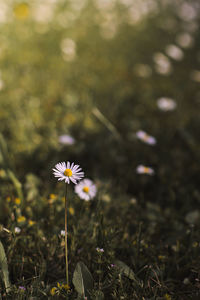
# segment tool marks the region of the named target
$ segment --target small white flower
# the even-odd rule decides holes
[[[169,75],[172,71],[172,66],[170,61],[167,56],[160,52],[158,52],[153,55],[153,59],[155,63],[155,68],[156,72],[157,72],[163,75]]]
[[[15,227],[14,232],[17,234],[21,232],[21,229],[19,227]]]
[[[178,11],[177,9],[178,16],[182,19],[187,22],[188,21],[192,21],[196,19],[198,15],[198,9],[194,8],[196,7],[190,3],[188,3],[185,1],[179,6],[178,7]]]
[[[136,172],[139,174],[144,174],[153,175],[154,174],[154,170],[152,168],[141,165],[140,165],[136,168]]]
[[[79,165],[75,165],[74,163],[70,164],[70,162],[64,163],[66,162],[62,162],[57,164],[53,170],[54,171],[53,173],[56,178],[57,176],[59,181],[65,180],[64,181],[69,184],[71,180],[74,184],[77,184],[77,181],[81,180],[84,176],[84,173],[80,167],[79,169]]]
[[[178,47],[175,45],[171,44],[167,46],[165,50],[166,54],[173,59],[179,61],[183,59],[184,55],[183,51]]]
[[[177,105],[175,101],[172,99],[166,97],[162,97],[158,99],[157,102],[158,108],[163,111],[168,111],[173,110],[175,109]]]
[[[75,59],[76,53],[76,45],[75,41],[69,38],[66,38],[61,41],[61,49],[63,53],[63,57],[65,61],[71,61]]]
[[[181,32],[178,36],[177,34],[176,41],[180,47],[181,46],[183,48],[187,48],[192,47],[193,43],[194,43],[194,39],[193,38],[189,33],[185,32],[182,33]]]
[[[102,248],[97,247],[96,250],[98,253],[103,253],[104,251],[104,249]]]
[[[155,145],[156,143],[156,139],[152,136],[148,135],[145,131],[141,130],[137,131],[136,134],[137,138],[146,143],[150,145]]]
[[[96,186],[90,179],[85,179],[81,181],[75,186],[75,191],[81,199],[85,199],[83,200],[88,201],[95,197],[97,191]]]
[[[75,140],[72,136],[68,135],[63,135],[59,136],[59,142],[62,144],[67,145],[71,145],[75,144]]]
[[[65,230],[61,230],[60,234],[61,234],[62,237],[65,237]]]

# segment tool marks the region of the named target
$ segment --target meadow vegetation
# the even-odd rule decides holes
[[[0,299],[49,299],[148,300],[159,299],[200,300],[200,211],[199,170],[200,148],[199,136],[200,120],[199,116],[200,100],[200,18],[198,1],[142,1],[115,0],[25,1],[10,0],[6,2],[0,0],[0,218]],[[65,272],[64,229],[64,205],[65,183],[57,181],[52,170],[58,162],[68,162],[79,164],[87,177],[96,185],[97,193],[91,201],[84,201],[75,192],[73,183],[68,184],[68,214],[69,286],[66,286]]]

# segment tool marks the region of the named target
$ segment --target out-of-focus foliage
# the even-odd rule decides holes
[[[69,194],[69,260],[71,281],[76,264],[82,260],[94,277],[94,288],[91,292],[90,299],[199,299],[199,282],[200,212],[199,171],[200,145],[199,141],[200,71],[200,8],[199,1],[191,0],[41,0],[0,0],[0,204],[0,222],[5,230],[1,231],[9,268],[12,294],[10,299],[38,297],[44,300],[48,297],[76,299],[77,294],[71,285],[71,291],[55,283],[64,278],[64,242],[60,232],[64,227],[64,206],[63,202],[64,184],[55,182],[51,170],[57,162],[70,160],[80,164],[86,175],[97,183],[98,195],[95,200],[85,203],[74,194],[71,187]],[[156,138],[157,143],[153,145],[146,144],[137,138],[136,134],[141,129]],[[152,167],[152,176],[137,173],[137,167],[142,165]],[[162,98],[175,100],[173,109],[162,109]],[[97,247],[104,249],[104,254],[98,253]],[[67,135],[66,139],[59,140],[60,135]]]

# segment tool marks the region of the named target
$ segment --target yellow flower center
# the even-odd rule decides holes
[[[21,202],[20,198],[15,198],[15,204],[19,205]]]
[[[146,133],[144,136],[144,141],[148,141],[149,137],[148,133],[147,135]]]
[[[64,175],[70,177],[72,176],[72,170],[71,169],[67,169],[64,171]]]
[[[86,193],[90,192],[89,191],[89,187],[85,186],[84,188],[83,186],[83,191]]]
[[[20,222],[25,222],[26,220],[25,216],[20,216],[17,218],[17,222],[22,223]]]
[[[144,173],[149,173],[149,168],[148,167],[144,167]]]

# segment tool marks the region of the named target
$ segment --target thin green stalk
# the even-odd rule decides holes
[[[68,251],[67,236],[68,232],[67,231],[67,184],[66,182],[65,197],[65,251],[66,267],[66,280],[68,287],[69,285],[68,270]]]

